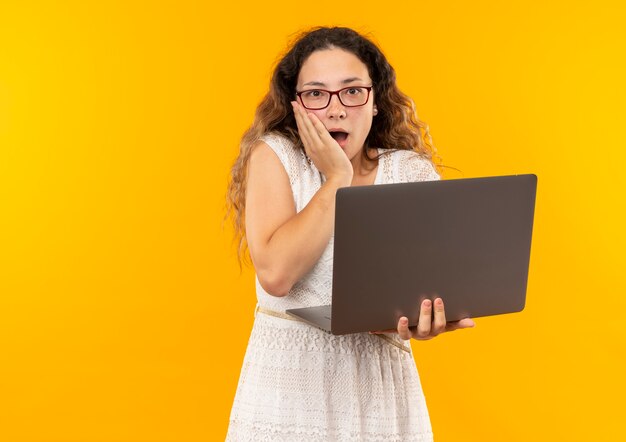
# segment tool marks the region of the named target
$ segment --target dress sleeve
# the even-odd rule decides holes
[[[293,167],[291,159],[289,153],[289,146],[287,146],[287,140],[279,135],[273,133],[269,133],[262,136],[260,140],[264,142],[272,149],[279,159],[284,168],[288,174],[291,182],[293,179]]]
[[[321,185],[321,179],[320,174],[313,164],[309,162],[303,150],[299,149],[287,138],[281,134],[273,133],[268,133],[261,137],[261,140],[265,142],[276,154],[288,175],[298,213],[304,208]]]
[[[429,160],[422,157],[414,151],[397,151],[394,159],[395,161],[394,167],[397,171],[398,182],[436,181],[440,179],[440,177],[433,165]]]

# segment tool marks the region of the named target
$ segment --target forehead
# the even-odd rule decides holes
[[[337,87],[341,85],[343,80],[351,78],[358,78],[365,82],[371,81],[369,75],[367,67],[357,56],[350,52],[340,49],[334,48],[315,51],[303,63],[300,70],[297,83],[300,87],[305,84],[311,82],[322,83],[329,87]]]

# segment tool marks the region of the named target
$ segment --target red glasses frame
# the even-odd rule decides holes
[[[327,90],[321,89],[314,89],[304,90],[296,93],[303,107],[310,110],[319,110],[324,109],[329,106],[333,95],[337,95],[338,98],[341,104],[346,107],[358,107],[363,106],[368,103],[371,90],[374,86],[350,86],[334,91]],[[355,105],[346,105],[341,99],[340,92],[349,89],[354,89],[356,88],[367,89],[367,96],[365,101],[363,104]],[[301,95],[306,92],[310,92],[313,91],[318,91],[325,92],[329,93],[329,97],[328,102],[325,106],[321,107],[307,107],[303,102]]]

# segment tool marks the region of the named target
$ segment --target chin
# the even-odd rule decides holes
[[[361,150],[357,150],[359,151],[345,151],[345,153],[348,158],[348,159],[352,161],[356,156],[361,154]]]

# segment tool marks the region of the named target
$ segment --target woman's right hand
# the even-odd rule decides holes
[[[316,115],[312,113],[307,113],[305,109],[296,101],[291,101],[293,108],[299,134],[304,146],[306,154],[313,162],[319,171],[323,173],[327,180],[336,180],[349,186],[351,182],[353,174],[353,168],[351,163],[347,156],[339,145]]]

